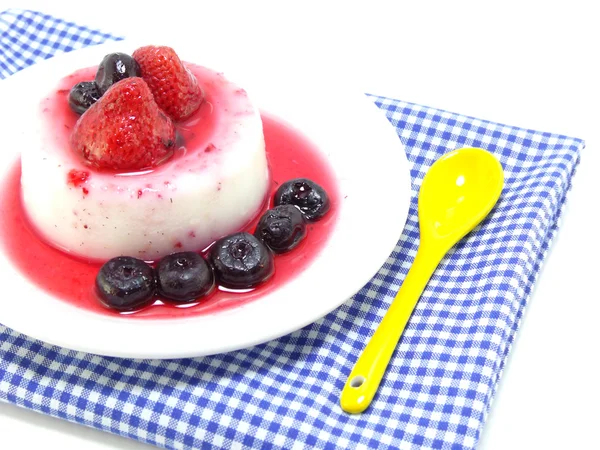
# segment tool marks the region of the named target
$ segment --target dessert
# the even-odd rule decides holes
[[[182,62],[171,48],[147,46],[134,51],[133,57],[122,53],[107,54],[98,67],[84,68],[64,78],[55,92],[42,101],[40,121],[47,126],[36,147],[26,149],[0,200],[0,210],[11,213],[1,229],[5,244],[18,266],[33,280],[64,299],[97,312],[97,304],[105,311],[135,312],[137,317],[164,317],[166,307],[176,307],[178,316],[236,306],[276,287],[301,271],[324,243],[333,226],[328,191],[311,179],[313,175],[331,191],[333,179],[325,164],[298,133],[256,110],[245,91],[210,69]]]
[[[181,123],[163,114],[154,94],[148,98],[150,85],[146,82],[142,66],[142,77],[127,77],[109,86],[105,93],[81,116],[69,137],[74,148],[65,145],[65,137],[57,133],[56,128],[48,126],[36,146],[25,149],[22,155],[22,189],[24,209],[33,227],[48,243],[76,256],[91,260],[105,260],[122,254],[146,260],[153,260],[177,251],[202,249],[225,234],[239,230],[257,214],[266,199],[269,179],[261,117],[245,91],[212,70],[192,65],[184,68],[185,76],[192,76],[205,86],[206,96],[198,107],[199,90],[192,95],[187,88],[184,98],[192,97],[197,112]],[[132,110],[143,117],[140,128],[149,132],[145,136],[130,132],[134,121],[125,122],[122,142],[114,138],[116,124],[128,118],[126,106],[113,112],[114,102],[125,97],[141,99]],[[181,118],[191,111],[177,104],[181,97],[163,90],[161,96],[163,103],[174,97],[170,110]],[[209,115],[207,126],[198,134],[195,121]],[[56,109],[52,103],[45,102],[40,113],[45,116]],[[169,65],[159,76],[172,70]],[[108,113],[112,114],[109,120],[101,120]]]

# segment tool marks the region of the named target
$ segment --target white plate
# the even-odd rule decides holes
[[[138,358],[167,358],[200,356],[230,351],[262,343],[292,332],[317,320],[339,306],[364,286],[379,269],[393,250],[405,224],[410,200],[410,175],[403,147],[393,127],[378,108],[361,93],[344,86],[343,78],[310,70],[310,64],[287,65],[277,58],[270,64],[263,62],[259,67],[248,63],[250,56],[236,57],[214,46],[202,49],[182,42],[170,42],[182,58],[223,72],[227,77],[243,86],[261,109],[281,117],[299,129],[320,148],[330,161],[337,177],[342,200],[336,227],[326,247],[315,261],[300,275],[274,292],[243,306],[214,314],[181,319],[139,320],[123,317],[110,317],[79,309],[51,296],[28,281],[11,263],[5,254],[0,254],[0,280],[4,290],[0,307],[0,323],[32,337],[64,347],[103,355]],[[19,144],[10,140],[10,131],[28,126],[27,117],[40,99],[64,76],[79,68],[98,64],[105,54],[115,51],[131,52],[140,45],[132,42],[113,42],[58,56],[33,66],[0,83],[1,121],[5,137],[0,154],[0,176],[3,180],[7,170],[18,157]],[[294,67],[287,71],[281,67]]]

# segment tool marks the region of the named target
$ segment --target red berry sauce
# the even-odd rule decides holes
[[[332,168],[315,146],[297,131],[271,115],[262,114],[267,156],[271,172],[272,185],[268,201],[254,219],[243,231],[253,232],[260,215],[271,206],[273,194],[280,184],[290,179],[300,177],[309,178],[321,185],[331,197],[331,208],[327,215],[318,222],[307,224],[307,237],[290,252],[275,256],[275,274],[268,282],[248,292],[232,292],[219,288],[197,302],[183,306],[174,306],[157,298],[153,305],[125,316],[133,318],[171,318],[215,313],[253,301],[284,284],[307,268],[324,247],[335,226],[340,199]],[[103,306],[96,296],[94,289],[95,277],[101,265],[77,259],[47,244],[39,238],[25,218],[20,195],[20,162],[16,162],[3,181],[0,197],[0,213],[3,219],[0,223],[0,245],[16,267],[31,281],[52,295],[75,306],[98,313],[116,316],[122,315]],[[184,131],[190,141],[203,134],[202,128],[208,121],[197,121]],[[69,113],[65,92],[58,90],[56,96],[65,96],[64,111],[65,129],[71,128],[75,120]],[[86,173],[72,173],[69,180],[75,186],[85,181]]]

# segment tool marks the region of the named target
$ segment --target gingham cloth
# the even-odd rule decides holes
[[[406,227],[394,251],[377,274],[358,294],[321,320],[287,336],[253,348],[210,357],[173,360],[134,360],[102,357],[51,346],[0,326],[0,400],[166,448],[436,448],[441,449],[474,448],[484,424],[504,363],[544,256],[556,231],[560,213],[584,144],[580,139],[503,125],[387,98],[369,96],[387,115],[405,146],[413,178],[412,201]],[[499,203],[482,225],[454,248],[442,262],[419,301],[371,407],[361,415],[347,415],[339,408],[339,396],[345,379],[404,279],[418,246],[417,193],[426,169],[442,154],[463,146],[483,147],[497,155],[505,169],[505,188]],[[51,55],[114,38],[110,35],[38,13],[12,10],[0,14],[0,74],[2,78]]]

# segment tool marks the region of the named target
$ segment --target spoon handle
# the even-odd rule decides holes
[[[426,249],[421,246],[418,251],[412,266],[383,319],[360,356],[350,374],[342,391],[340,401],[342,409],[349,413],[361,413],[369,406],[375,394],[392,355],[408,321],[426,285],[445,253],[433,248]]]

